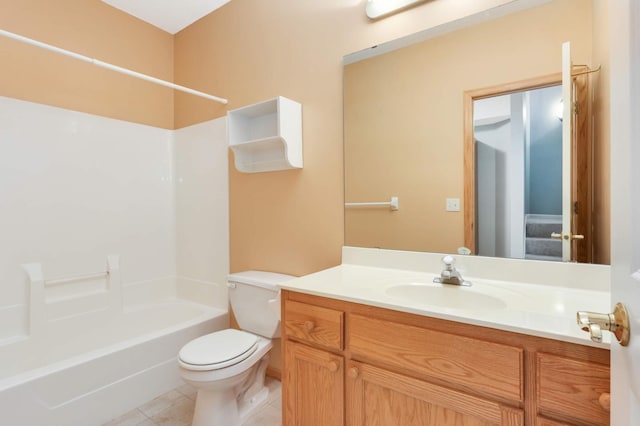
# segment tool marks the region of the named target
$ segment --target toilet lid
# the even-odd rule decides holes
[[[226,329],[197,338],[185,345],[179,352],[179,359],[182,363],[187,364],[197,370],[210,370],[222,368],[236,364],[250,356],[257,348],[257,336],[240,330],[232,329]]]

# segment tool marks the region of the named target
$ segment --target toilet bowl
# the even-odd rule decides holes
[[[228,283],[231,305],[241,330],[233,329],[226,329],[197,338],[186,344],[178,353],[178,364],[182,379],[197,389],[197,395],[192,426],[238,426],[268,399],[268,389],[264,384],[265,375],[269,360],[269,352],[273,345],[270,339],[280,335],[279,319],[274,312],[273,303],[278,291],[275,284],[294,278],[288,275],[257,271],[248,271],[228,276]]]

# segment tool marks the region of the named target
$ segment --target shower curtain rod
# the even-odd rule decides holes
[[[170,88],[198,96],[224,104],[228,104],[228,100],[183,86],[153,77],[131,70],[79,54],[41,42],[7,31],[0,29],[0,35],[31,45],[68,56],[107,69]]]

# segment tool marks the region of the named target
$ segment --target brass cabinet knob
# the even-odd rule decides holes
[[[359,372],[358,368],[354,367],[353,367],[349,369],[348,374],[349,377],[354,379],[358,377],[359,373]]]
[[[308,331],[312,331],[315,327],[315,323],[313,321],[309,320],[307,321],[305,321],[304,325],[307,330]]]
[[[335,361],[330,361],[327,366],[328,370],[333,373],[337,371],[339,367],[337,362]]]
[[[600,404],[605,411],[610,412],[611,400],[611,398],[610,393],[606,392],[601,394],[598,400]]]

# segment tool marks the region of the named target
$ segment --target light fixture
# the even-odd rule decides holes
[[[373,19],[377,19],[407,8],[411,7],[419,3],[425,2],[427,0],[367,0],[366,11],[368,18]]]

